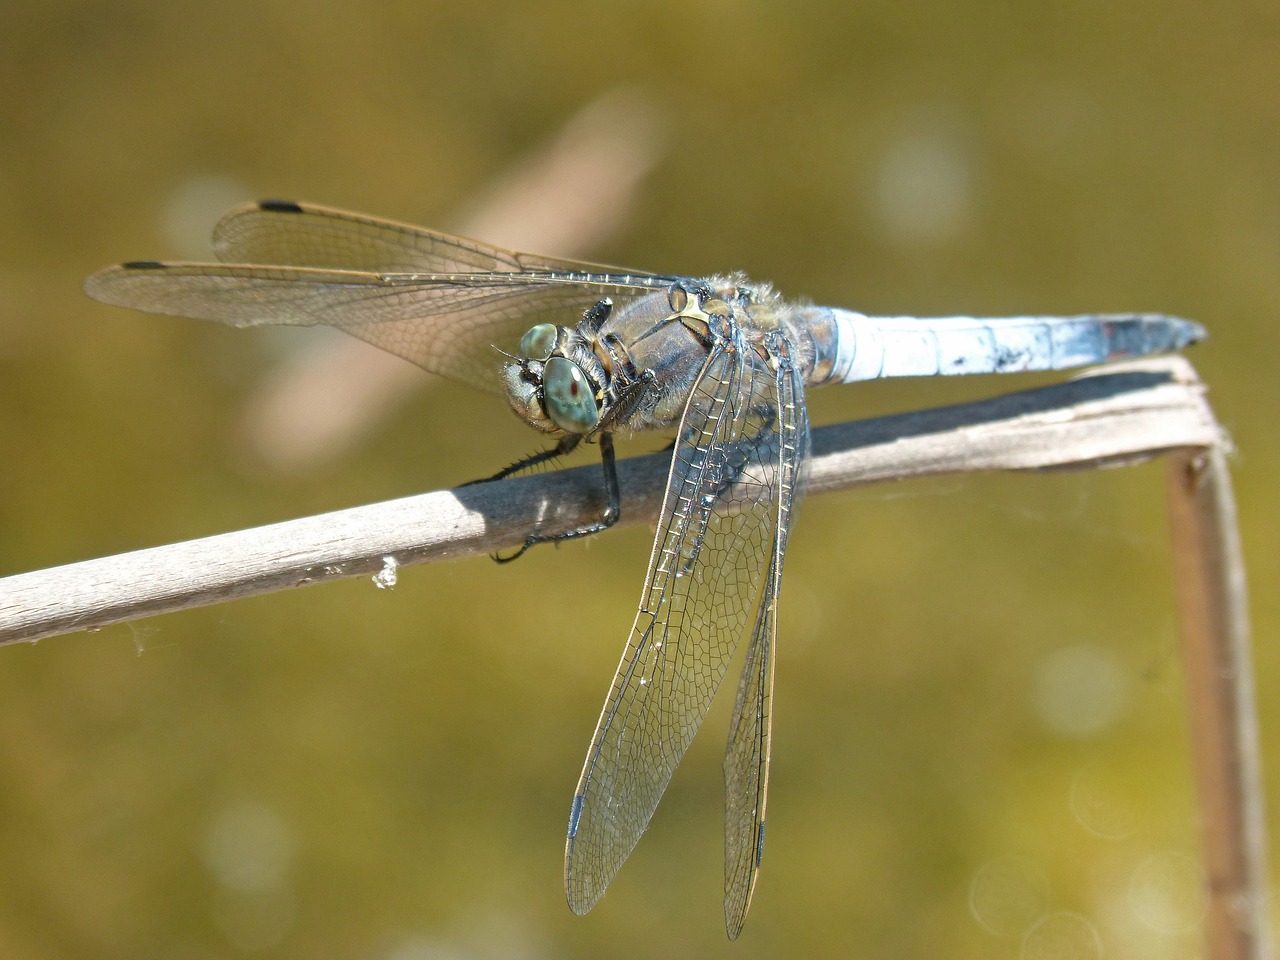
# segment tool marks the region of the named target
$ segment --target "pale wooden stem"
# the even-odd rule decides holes
[[[603,507],[599,468],[592,466],[457,488],[0,579],[0,643],[25,641],[317,582],[376,573],[390,556],[398,566],[511,549],[535,529],[545,534],[569,529],[598,518]],[[815,431],[808,490],[813,493],[912,477],[979,470],[1018,470],[1091,465],[1150,456],[1177,448],[1206,448],[1219,434],[1190,367],[1177,357],[1119,366],[1074,381],[968,404],[834,426]],[[653,523],[660,505],[669,456],[659,454],[620,462],[624,523]]]
[[[1205,924],[1210,960],[1265,960],[1271,956],[1267,903],[1266,835],[1244,569],[1234,501],[1224,451],[1220,445],[1201,450],[1182,451],[1170,458],[1167,471],[1170,524],[1186,678],[1191,746],[1201,818],[1202,843],[1208,896]]]

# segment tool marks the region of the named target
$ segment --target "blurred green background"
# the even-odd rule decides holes
[[[9,0],[0,13],[0,573],[15,573],[454,485],[492,472],[538,443],[496,400],[428,379],[336,453],[285,468],[259,434],[264,390],[324,338],[318,330],[261,335],[105,308],[79,293],[82,276],[118,259],[196,257],[220,208],[264,196],[306,199],[449,229],[487,223],[486,240],[547,236],[548,250],[672,273],[742,270],[792,295],[873,312],[982,313],[1160,310],[1200,319],[1212,338],[1191,355],[1240,451],[1234,466],[1252,584],[1264,745],[1272,798],[1280,775],[1277,628],[1280,377],[1280,9],[1273,3],[915,3],[351,4],[226,0],[218,4]],[[769,849],[744,937],[728,945],[721,924],[721,771],[727,703],[717,704],[635,854],[589,917],[569,914],[559,877],[569,798],[640,591],[651,533],[634,527],[497,566],[482,558],[404,570],[392,592],[363,578],[0,650],[0,956],[16,958],[480,958],[728,956],[1192,958],[1201,955],[1196,832],[1160,464],[1082,475],[968,477],[808,499],[791,538],[780,638]],[[816,425],[1034,385],[1030,377],[872,384],[812,394]],[[544,161],[571,186],[519,180]],[[593,194],[597,174],[621,185]]]

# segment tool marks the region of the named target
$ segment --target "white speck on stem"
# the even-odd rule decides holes
[[[394,556],[388,555],[383,557],[383,566],[371,579],[379,589],[390,589],[396,585],[398,576],[398,563]]]

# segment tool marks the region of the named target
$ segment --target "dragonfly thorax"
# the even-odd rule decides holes
[[[772,320],[772,310],[760,301],[759,290],[740,286],[727,277],[706,281],[677,282],[668,289],[626,301],[617,308],[606,298],[585,311],[577,326],[538,323],[527,330],[502,374],[509,405],[523,420],[544,433],[561,436],[587,436],[624,427],[635,430],[674,428],[681,415],[690,390],[714,343],[728,339],[729,326],[761,313],[763,320]]]

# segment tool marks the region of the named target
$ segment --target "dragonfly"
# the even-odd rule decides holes
[[[584,442],[599,446],[607,504],[597,520],[564,533],[527,535],[519,553],[536,544],[598,534],[621,515],[613,434],[655,430],[675,433],[664,497],[638,609],[571,801],[563,877],[569,906],[580,915],[592,909],[637,844],[740,646],[746,646],[725,752],[725,924],[731,940],[741,932],[761,867],[765,829],[779,596],[792,513],[804,481],[809,441],[806,388],[890,377],[1053,370],[1180,349],[1206,336],[1199,324],[1161,314],[936,318],[884,317],[785,300],[768,286],[737,275],[702,277],[657,274],[512,251],[436,231],[311,204],[268,200],[232,209],[213,229],[214,263],[135,261],[103,269],[84,282],[88,295],[109,304],[244,327],[281,324],[332,326],[447,378],[503,396],[516,414],[555,444],[495,474],[500,478],[567,454]]]

